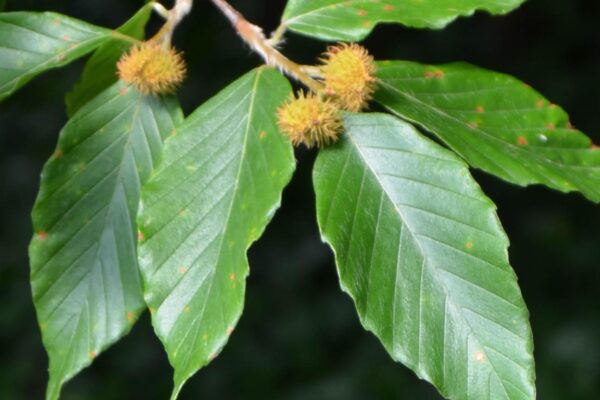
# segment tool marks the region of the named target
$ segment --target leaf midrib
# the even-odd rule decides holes
[[[232,198],[228,208],[227,215],[225,219],[224,229],[219,242],[218,249],[218,257],[214,267],[207,277],[209,284],[205,300],[201,310],[194,318],[189,327],[193,327],[199,319],[204,317],[205,310],[215,281],[214,276],[221,262],[223,244],[228,231],[235,202],[237,198],[236,192],[238,188],[246,154],[249,132],[253,119],[253,113],[257,91],[257,87],[264,69],[260,67],[257,71],[252,87],[249,107],[248,108],[248,119],[244,133],[244,137],[242,145],[242,152],[240,156],[239,166],[236,175],[232,193]],[[187,372],[181,382],[176,383],[174,390],[174,395],[179,392],[182,385],[193,373]],[[186,364],[189,364],[189,357]],[[187,353],[191,356],[191,351]],[[183,343],[183,338],[181,342]]]
[[[438,268],[434,266],[424,250],[413,229],[407,221],[399,207],[395,203],[386,189],[386,185],[380,180],[378,175],[366,157],[362,152],[359,145],[355,141],[351,134],[347,131],[346,135],[359,156],[367,167],[370,173],[378,183],[388,200],[394,207],[398,214],[402,224],[408,231],[419,251],[423,260],[421,272],[419,295],[419,359],[417,366],[422,373],[425,373],[421,366],[420,356],[422,327],[421,323],[422,319],[421,315],[422,305],[422,289],[423,277],[426,266],[433,272],[431,275],[437,282],[439,286],[444,291],[444,299],[454,305],[460,311],[459,315],[469,329],[470,333],[475,339],[483,351],[487,354],[487,346],[482,345],[474,330],[467,319],[463,315],[463,307],[455,302],[450,295],[445,285],[438,277]],[[486,354],[485,358],[492,368],[497,378],[500,383],[507,398],[510,398],[504,381],[499,374],[490,357]],[[444,321],[446,320],[446,312],[444,312]],[[522,365],[516,364],[522,369]],[[445,354],[445,344],[443,353]],[[444,371],[443,376],[447,376]],[[481,260],[487,263],[489,261]],[[444,330],[444,338],[446,334]],[[444,329],[446,325],[444,322]],[[467,388],[469,387],[467,381]]]
[[[392,90],[425,108],[429,109],[443,117],[451,120],[460,125],[462,128],[471,129],[479,133],[480,135],[493,142],[497,142],[509,148],[517,153],[524,153],[529,156],[537,158],[541,162],[545,162],[556,165],[558,167],[567,169],[571,168],[588,170],[600,170],[600,167],[586,166],[577,166],[565,164],[549,158],[542,157],[537,153],[525,151],[519,146],[501,139],[488,133],[480,128],[470,126],[466,123],[458,118],[449,114],[442,109],[422,101],[411,94],[389,84],[384,80],[380,80],[380,83]],[[513,176],[511,172],[496,164],[500,168],[504,170],[508,175]],[[576,149],[567,148],[562,151],[576,150],[579,151],[586,149]],[[427,127],[427,125],[421,122],[415,121],[420,124]],[[387,108],[388,108],[388,105],[382,104]],[[484,156],[486,158],[490,157]]]
[[[116,172],[116,176],[114,182],[110,199],[107,203],[97,214],[104,212],[102,227],[103,228],[98,230],[98,240],[95,241],[95,253],[93,259],[98,261],[98,253],[100,250],[99,242],[106,231],[109,224],[109,218],[112,208],[115,204],[115,196],[119,185],[124,187],[121,176],[123,171],[123,165],[127,152],[130,151],[130,143],[134,126],[133,122],[127,131],[123,132],[127,137],[126,141],[123,145],[123,155],[117,167],[112,169],[109,173],[110,176]],[[137,102],[136,107],[130,121],[135,121],[138,117],[141,106],[142,100],[140,95]],[[90,267],[80,282],[87,279],[92,270]],[[40,298],[50,291],[51,287],[42,294]],[[79,233],[80,229],[75,232],[75,235]],[[65,247],[62,245],[59,252]],[[74,203],[74,205],[78,204],[78,201]],[[67,240],[70,241],[71,237]],[[71,264],[68,268],[72,267]]]

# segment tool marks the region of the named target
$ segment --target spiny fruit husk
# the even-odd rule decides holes
[[[278,109],[278,123],[281,130],[287,135],[294,146],[302,144],[309,148],[316,146],[319,147],[336,142],[343,130],[343,125],[340,112],[336,104],[313,93],[305,93],[301,90],[295,98],[293,95]]]
[[[168,47],[156,42],[146,42],[135,46],[127,53],[123,55],[117,65],[118,75],[122,81],[133,86],[142,93],[148,95],[162,95],[174,93],[184,80],[186,75],[186,66],[181,54],[173,48],[169,46]]]
[[[344,109],[348,111],[357,112],[365,109],[372,98],[377,86],[376,71],[376,66],[373,58],[364,47],[353,43],[349,44],[344,43],[329,47],[321,60],[323,64],[321,68],[324,80],[325,93],[330,96]]]

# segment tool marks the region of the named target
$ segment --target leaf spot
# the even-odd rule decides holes
[[[367,15],[367,11],[363,9],[359,9],[358,11],[358,15],[361,17],[363,17]]]
[[[476,111],[479,113],[484,113],[485,110],[483,106],[482,105],[478,105],[476,108]]]
[[[54,151],[54,158],[59,159],[63,158],[64,154],[63,150],[59,149],[56,149],[55,153]]]
[[[232,327],[228,327],[227,330],[227,336],[231,336],[231,335],[233,332],[234,328]]]
[[[263,139],[267,136],[267,132],[265,131],[261,131],[259,135],[259,139]]]
[[[180,266],[178,270],[180,274],[185,274],[187,272],[187,268],[183,266]]]
[[[383,11],[389,12],[393,11],[395,8],[396,7],[390,4],[386,4],[383,9],[385,10]]]
[[[471,241],[468,241],[466,244],[466,248],[470,250],[471,249],[473,249],[474,245],[475,244]]]
[[[42,230],[37,233],[39,239],[41,240],[45,240],[47,238],[48,234],[48,233]]]
[[[236,279],[236,275],[235,273],[231,273],[229,276],[229,278],[231,281],[235,281]]]
[[[97,356],[97,352],[95,351],[90,351],[89,354],[89,358],[91,359],[95,359]]]
[[[523,136],[519,136],[517,139],[517,144],[522,145],[520,146],[525,146],[529,144],[527,139]]]
[[[556,127],[554,123],[550,122],[547,125],[547,129],[552,130],[554,130]]]
[[[474,354],[475,361],[479,362],[483,362],[485,359],[485,354],[483,352],[479,351]]]
[[[135,315],[132,311],[128,311],[126,317],[129,323],[133,323],[135,319]]]

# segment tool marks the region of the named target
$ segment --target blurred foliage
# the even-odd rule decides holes
[[[251,276],[248,283],[246,311],[223,354],[191,380],[180,398],[224,399],[349,400],[358,399],[440,399],[433,389],[400,365],[392,362],[375,338],[361,329],[349,297],[339,291],[330,251],[320,241],[314,217],[314,201],[310,173],[315,153],[299,150],[299,170],[285,194],[283,206],[264,236],[250,251]],[[600,208],[575,195],[563,195],[538,187],[522,190],[481,173],[475,173],[483,188],[498,204],[500,216],[512,242],[510,255],[530,311],[536,343],[539,400],[596,399],[600,390],[600,234]],[[517,76],[569,111],[576,126],[600,143],[600,29],[600,3],[595,0],[530,0],[519,11],[498,19],[483,14],[460,20],[444,31],[421,31],[381,25],[365,43],[379,60],[399,58],[434,63],[463,60]],[[52,152],[66,116],[63,98],[81,73],[83,61],[64,69],[43,75],[0,106],[0,347],[0,399],[42,399],[46,377],[47,362],[35,318],[28,280],[27,245],[31,235],[30,212],[37,190],[41,166]],[[171,387],[171,371],[161,345],[153,335],[147,314],[127,337],[107,352],[65,388],[63,399],[166,399]],[[191,75],[180,95],[187,113],[260,61],[237,38],[225,19],[206,1],[197,1],[193,14],[183,23],[174,40],[185,51]],[[114,28],[127,19],[144,1],[138,0],[24,0],[8,2],[8,10],[53,10]],[[284,0],[239,0],[233,2],[248,18],[270,31],[276,28]],[[285,51],[295,59],[310,64],[326,45],[290,34]]]

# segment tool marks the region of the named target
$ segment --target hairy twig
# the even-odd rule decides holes
[[[264,34],[262,29],[246,20],[244,16],[235,9],[225,0],[211,0],[220,11],[224,14],[234,27],[241,38],[257,53],[262,57],[266,64],[277,67],[278,69],[304,84],[311,90],[318,93],[322,88],[322,84],[314,79],[305,72],[303,67],[290,60],[274,47],[281,41],[283,35],[283,31],[279,30],[272,40],[267,39]]]
[[[161,29],[155,36],[153,39],[162,43],[166,46],[170,46],[174,31],[180,22],[190,13],[193,4],[193,0],[176,0],[176,3],[172,9],[168,10],[165,7],[158,3],[153,4],[154,10],[161,16],[167,20],[167,21]]]

